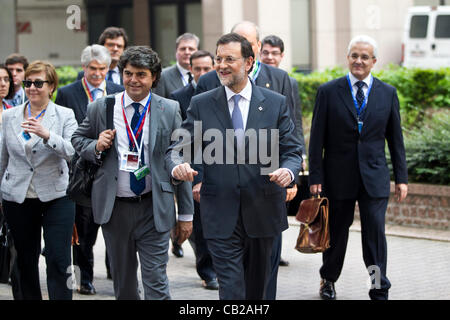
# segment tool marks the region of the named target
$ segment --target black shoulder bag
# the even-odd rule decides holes
[[[77,153],[75,153],[69,165],[69,181],[67,190],[67,194],[76,204],[87,207],[91,207],[91,197],[92,185],[95,178],[95,175],[99,167],[99,165],[86,160]],[[113,129],[113,114],[115,102],[115,97],[108,97],[106,100],[107,129]]]

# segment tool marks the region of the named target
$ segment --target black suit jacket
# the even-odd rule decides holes
[[[70,108],[74,111],[76,119],[79,125],[84,120],[89,102],[88,98],[82,84],[81,79],[71,84],[65,86],[58,89],[56,98],[55,102],[56,104]],[[123,91],[124,91],[124,87],[109,81],[106,81],[106,91],[108,95]]]
[[[258,76],[255,82],[256,85],[276,92],[286,97],[289,111],[292,120],[295,126],[295,133],[299,139],[301,134],[299,130],[295,116],[296,113],[293,99],[292,88],[290,79],[287,73],[283,70],[261,63],[261,68]],[[195,91],[195,95],[204,92],[208,91],[221,86],[220,81],[215,70],[213,70],[200,77]]]
[[[178,101],[180,105],[182,119],[183,121],[187,118],[186,112],[189,106],[191,99],[194,94],[195,90],[194,86],[191,83],[171,93],[169,96],[170,99]]]
[[[395,88],[375,78],[372,89],[368,98],[368,104],[363,114],[363,127],[360,135],[358,131],[357,115],[346,76],[327,83],[319,87],[313,114],[309,152],[309,172],[310,184],[322,184],[325,194],[332,198],[340,200],[356,198],[359,190],[360,177],[369,195],[374,198],[388,197],[390,192],[390,175],[385,156],[385,141],[387,141],[391,156],[396,183],[407,183],[407,171],[404,146],[400,118],[398,97]]]
[[[206,239],[227,239],[233,234],[240,213],[247,235],[251,237],[272,237],[278,235],[288,227],[285,202],[286,190],[271,182],[267,175],[262,175],[260,169],[265,166],[258,157],[256,164],[249,164],[248,158],[245,164],[236,164],[236,159],[231,163],[223,159],[222,163],[203,163],[203,175],[200,207],[204,235]],[[285,97],[271,91],[252,84],[252,92],[246,129],[254,129],[259,138],[259,129],[266,129],[271,133],[270,129],[279,129],[279,167],[289,168],[297,177],[301,166],[301,150],[299,142],[294,134],[294,125],[290,119]],[[191,134],[190,142],[184,142],[185,150],[190,150],[194,143],[194,121],[202,121],[202,135],[209,129],[214,129],[222,134],[224,143],[227,129],[233,129],[224,86],[193,97],[187,113],[187,118],[181,126]],[[166,167],[170,173],[176,165],[184,162],[183,156],[188,156],[178,153],[174,143],[166,152]],[[201,152],[211,148],[211,141],[203,141],[201,145]],[[227,154],[225,142],[222,146],[223,157]],[[245,150],[249,151],[249,145],[247,141]],[[183,142],[177,145],[183,147]]]

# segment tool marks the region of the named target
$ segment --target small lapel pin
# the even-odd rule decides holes
[[[260,105],[258,108],[259,111],[262,111],[263,109],[262,105],[261,107]]]
[[[266,83],[266,88],[270,88],[270,83]]]

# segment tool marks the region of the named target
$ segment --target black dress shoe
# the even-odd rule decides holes
[[[183,248],[176,242],[172,242],[172,252],[176,257],[181,258],[184,256]]]
[[[335,300],[336,298],[336,293],[334,285],[334,282],[329,281],[324,279],[321,280],[320,289],[320,297],[324,300]]]
[[[285,260],[282,258],[280,258],[279,265],[280,266],[286,267],[289,266],[289,262]]]
[[[213,280],[205,281],[207,280],[202,280],[202,285],[205,289],[212,290],[217,290],[219,289],[219,285],[216,279],[211,279]]]
[[[80,288],[76,290],[79,294],[88,295],[95,295],[96,293],[96,291],[92,283],[88,283],[85,285],[80,285]]]

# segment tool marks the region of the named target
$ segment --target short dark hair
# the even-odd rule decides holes
[[[232,42],[236,42],[241,44],[241,54],[244,59],[251,57],[254,59],[255,57],[252,47],[249,41],[244,37],[236,33],[228,33],[219,38],[219,39],[216,44],[216,52],[217,54],[217,49],[219,45],[224,45]],[[253,64],[248,72],[249,74],[252,70],[253,68]]]
[[[25,56],[18,53],[13,53],[7,57],[4,64],[7,66],[10,65],[14,64],[19,63],[23,65],[24,70],[26,70],[29,64],[29,63],[26,57]]]
[[[98,40],[98,44],[103,45],[104,45],[107,39],[114,39],[121,36],[124,40],[124,48],[127,48],[128,42],[128,37],[126,32],[125,29],[117,27],[108,27],[103,31]]]
[[[195,52],[190,56],[190,64],[192,67],[192,61],[199,58],[206,57],[210,57],[212,61],[213,66],[214,64],[214,56],[209,52],[205,50],[199,50]]]
[[[152,88],[156,87],[160,79],[162,67],[161,65],[161,61],[157,53],[147,46],[132,46],[125,50],[120,59],[118,65],[120,73],[122,73],[127,64],[137,68],[142,68],[150,70],[152,76],[155,76],[155,80],[153,81]]]
[[[0,69],[2,69],[6,71],[8,75],[9,79],[9,83],[10,83],[8,92],[5,98],[3,99],[11,99],[13,98],[15,93],[13,79],[12,75],[10,71],[6,66],[5,64],[0,64]]]
[[[268,35],[270,36],[266,36],[262,41],[261,48],[266,44],[267,44],[273,47],[278,47],[283,54],[284,50],[284,43],[282,39],[275,35]]]

